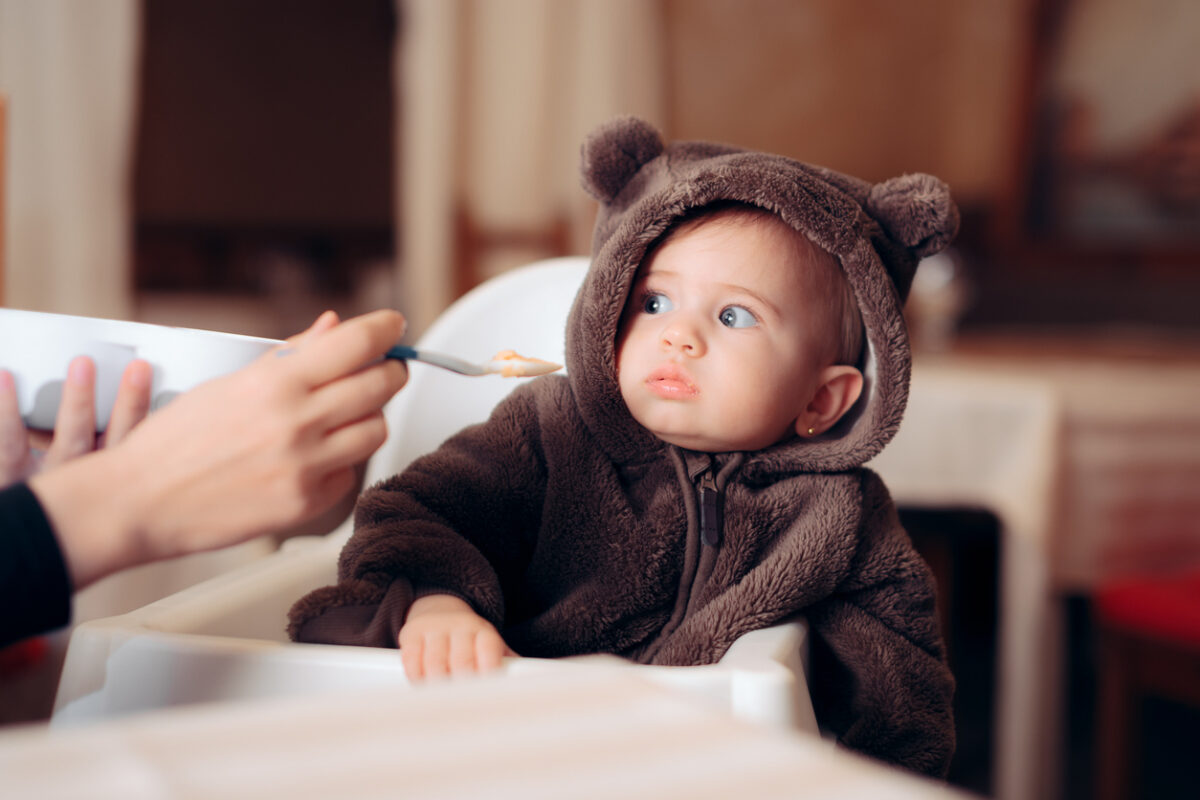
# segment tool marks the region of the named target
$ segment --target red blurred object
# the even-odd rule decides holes
[[[1105,800],[1134,796],[1140,770],[1142,700],[1148,693],[1200,709],[1200,570],[1176,575],[1113,580],[1099,586],[1092,601],[1098,637],[1099,704],[1096,749],[1096,796]]]
[[[34,637],[13,644],[4,648],[0,648],[0,678],[7,678],[18,674],[38,665],[45,659],[49,646],[43,637]]]
[[[1200,571],[1172,578],[1150,578],[1113,580],[1101,586],[1095,597],[1096,613],[1106,626],[1123,629],[1145,636],[1154,636],[1183,645],[1190,644],[1200,649]]]

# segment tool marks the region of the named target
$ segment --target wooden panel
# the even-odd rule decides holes
[[[264,228],[389,228],[392,222],[392,115],[391,60],[394,30],[391,3],[386,0],[357,0],[335,4],[312,0],[260,0],[252,4],[235,1],[154,0],[146,4],[134,188],[139,223]]]

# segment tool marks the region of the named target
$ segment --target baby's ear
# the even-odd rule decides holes
[[[600,126],[588,136],[582,146],[581,161],[582,183],[589,194],[604,204],[611,202],[641,167],[662,153],[664,145],[661,135],[652,125],[636,117],[624,116],[612,120]]]
[[[910,249],[919,258],[939,252],[952,240],[958,229],[959,215],[947,185],[935,177],[921,172],[893,178],[871,187],[866,204],[867,211],[881,224],[892,239]]]
[[[796,421],[796,432],[801,436],[820,435],[835,425],[857,401],[862,391],[864,383],[863,375],[857,368],[845,365],[834,365],[823,370],[819,378],[820,384],[815,394]]]

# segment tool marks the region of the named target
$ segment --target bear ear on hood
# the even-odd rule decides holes
[[[612,202],[638,170],[664,152],[664,143],[658,131],[648,123],[635,117],[625,116],[612,120],[596,129],[587,137],[582,146],[581,172],[584,188],[596,199],[603,203]]]
[[[890,179],[871,187],[865,208],[883,227],[893,240],[911,250],[919,258],[934,254],[944,249],[955,236],[959,223],[958,210],[951,198],[948,185],[928,174],[916,173]]]

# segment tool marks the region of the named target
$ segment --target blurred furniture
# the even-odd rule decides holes
[[[992,795],[1003,800],[1032,800],[1054,796],[1058,718],[1056,706],[1061,622],[1052,598],[1050,546],[1060,418],[1055,396],[1042,381],[916,361],[907,411],[896,437],[869,465],[882,476],[895,502],[902,507],[929,509],[980,509],[995,515],[1000,527],[997,669]]]
[[[570,252],[570,221],[562,214],[556,215],[543,225],[526,227],[490,226],[480,223],[465,202],[460,201],[454,211],[454,256],[452,289],[456,297],[462,296],[487,278],[498,274],[498,265],[527,262],[533,259],[563,256]]]
[[[1200,343],[1181,337],[1164,338],[1129,328],[1075,335],[1013,332],[961,337],[948,353],[918,353],[914,359],[913,398],[897,439],[879,458],[886,462],[901,443],[916,449],[921,443],[903,441],[910,433],[935,449],[927,458],[944,461],[945,485],[923,491],[953,495],[970,467],[970,455],[1008,464],[1014,475],[1025,473],[1031,492],[1022,516],[1043,520],[1026,535],[1002,535],[995,796],[1040,799],[1059,796],[1064,756],[1066,598],[1090,594],[1106,581],[1131,572],[1152,572],[1200,564]],[[937,421],[912,429],[928,376],[956,382],[991,381],[1002,394],[1007,386],[1036,385],[1055,409],[1040,461],[1021,461],[1003,456],[1013,446],[1004,433],[961,429]],[[899,469],[883,475],[899,504],[921,501],[908,485],[924,476],[924,470]],[[963,468],[945,459],[962,449]]]
[[[349,687],[406,685],[403,669],[396,650],[289,643],[284,636],[287,609],[308,591],[336,582],[336,557],[351,531],[349,523],[326,538],[290,541],[281,552],[125,615],[79,625],[72,636],[56,702],[54,724],[94,720],[162,707],[209,701],[240,701],[278,695],[311,694]],[[586,257],[554,259],[514,270],[487,282],[452,305],[420,340],[420,346],[484,362],[501,347],[562,362],[566,314],[589,263]],[[796,730],[817,730],[805,679],[806,627],[800,621],[751,633],[737,640],[718,664],[685,668],[639,667],[614,657],[598,657],[611,669],[636,670],[643,679],[677,687],[737,716]],[[411,364],[409,383],[387,408],[390,436],[368,465],[367,484],[393,474],[467,424],[486,419],[497,402],[523,381],[497,377],[467,378],[421,364]],[[574,669],[579,660],[512,659],[504,669],[514,674]]]
[[[946,787],[856,756],[815,736],[791,734],[737,720],[639,678],[634,669],[616,670],[584,667],[519,676],[490,676],[427,684],[416,690],[372,687],[323,695],[173,709],[78,728],[0,732],[0,774],[7,793],[22,797],[81,797],[132,800],[170,797],[275,798],[557,798],[688,798],[694,800],[805,798],[812,800],[909,800],[966,798]]]
[[[1141,703],[1148,693],[1200,708],[1200,570],[1179,575],[1118,579],[1106,582],[1096,592],[1094,602],[1096,620],[1100,687],[1096,737],[1097,797],[1104,800],[1134,797],[1141,756]]]
[[[1055,520],[1048,546],[1053,587],[1057,593],[1086,595],[1106,580],[1130,574],[1160,572],[1200,563],[1200,339],[1117,328],[1070,335],[1009,334],[975,335],[961,340],[949,354],[919,354],[915,362],[921,367],[962,375],[988,375],[998,380],[1036,381],[1049,389],[1061,409],[1059,463],[1053,495]]]

